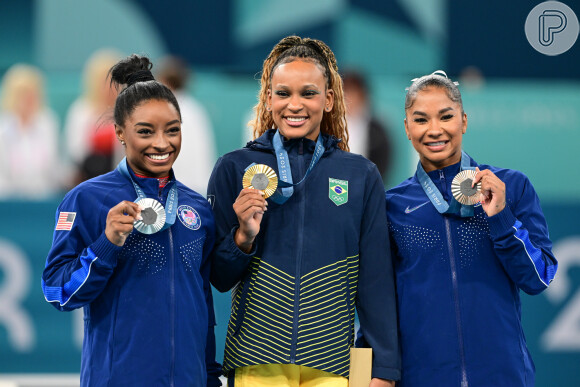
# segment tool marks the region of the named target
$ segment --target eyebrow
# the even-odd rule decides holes
[[[315,84],[308,84],[303,86],[303,89],[311,88],[315,88],[318,89],[318,86]],[[289,88],[289,86],[282,84],[277,84],[279,85],[274,85],[274,88],[280,88],[285,89]]]
[[[143,126],[153,128],[154,126],[153,124],[145,122],[138,122],[133,126]],[[180,123],[180,121],[176,119],[166,123],[166,126],[169,126],[178,123]]]
[[[448,111],[453,110],[455,110],[451,107],[447,107],[447,108],[442,109],[437,113],[442,114]],[[417,114],[415,115],[427,116],[427,113],[420,111],[415,111],[414,110],[413,115]]]

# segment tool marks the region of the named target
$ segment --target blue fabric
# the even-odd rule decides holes
[[[530,294],[537,294],[545,289],[555,274],[557,267],[546,223],[536,193],[526,176],[520,172],[486,165],[478,165],[471,159],[471,166],[490,170],[506,184],[506,206],[503,211],[491,217],[486,216],[480,204],[474,207],[474,217],[463,218],[454,214],[440,214],[431,204],[423,205],[428,199],[415,175],[386,193],[391,246],[395,269],[402,359],[402,375],[399,386],[462,386],[533,386],[535,369],[526,345],[521,319],[520,289]],[[451,196],[451,181],[459,170],[459,163],[428,173],[447,201]]]
[[[108,211],[123,200],[134,201],[136,194],[131,181],[116,170],[81,184],[68,193],[58,208],[56,218],[60,212],[75,212],[76,216],[71,231],[55,231],[51,248],[42,277],[42,285],[45,297],[55,308],[65,311],[83,307],[85,317],[85,330],[81,366],[81,386],[176,385],[219,385],[220,366],[215,362],[214,314],[209,277],[210,266],[208,257],[215,241],[215,224],[209,204],[203,197],[173,179],[160,193],[157,179],[139,178],[130,171],[132,177],[148,196],[164,203],[169,191],[176,186],[179,193],[179,205],[191,216],[191,207],[198,214],[199,228],[191,227],[181,213],[170,228],[151,235],[142,234],[134,230],[121,248],[108,241],[104,233]]]
[[[358,310],[361,327],[374,351],[373,376],[396,380],[400,377],[393,276],[385,211],[384,188],[376,166],[361,156],[339,150],[335,137],[321,135],[326,151],[303,183],[294,187],[294,194],[282,205],[270,201],[261,223],[260,230],[251,253],[246,255],[234,245],[233,236],[239,224],[232,205],[241,190],[244,168],[252,163],[269,165],[278,173],[275,153],[271,141],[274,131],[270,130],[242,149],[229,153],[218,160],[208,186],[208,195],[215,198],[214,211],[216,222],[216,247],[213,253],[211,280],[219,291],[232,289],[233,301],[224,358],[224,370],[230,375],[236,367],[265,363],[293,363],[348,376],[349,350],[354,340],[354,311]],[[307,139],[296,139],[283,142],[290,161],[293,181],[300,181],[306,173],[315,149],[315,142]],[[329,198],[330,178],[348,182],[348,201],[338,205]]]

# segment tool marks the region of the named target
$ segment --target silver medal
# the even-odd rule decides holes
[[[134,202],[143,207],[141,214],[142,220],[136,220],[134,223],[134,228],[138,231],[144,234],[152,234],[157,232],[162,229],[165,223],[166,215],[163,205],[157,200],[150,198],[142,198]]]

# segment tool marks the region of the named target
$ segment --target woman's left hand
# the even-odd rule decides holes
[[[395,386],[395,382],[393,381],[377,378],[372,378],[371,382],[369,386],[370,387],[393,387]]]
[[[480,201],[483,209],[489,217],[493,216],[500,212],[504,209],[506,204],[505,185],[494,173],[487,169],[485,170],[480,170],[476,166],[476,172],[477,172],[473,181],[473,186],[479,182],[481,182],[481,197]]]

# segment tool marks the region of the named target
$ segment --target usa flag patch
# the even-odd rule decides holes
[[[65,230],[70,231],[72,228],[74,221],[76,217],[76,213],[74,212],[60,212],[56,226],[56,230]]]

